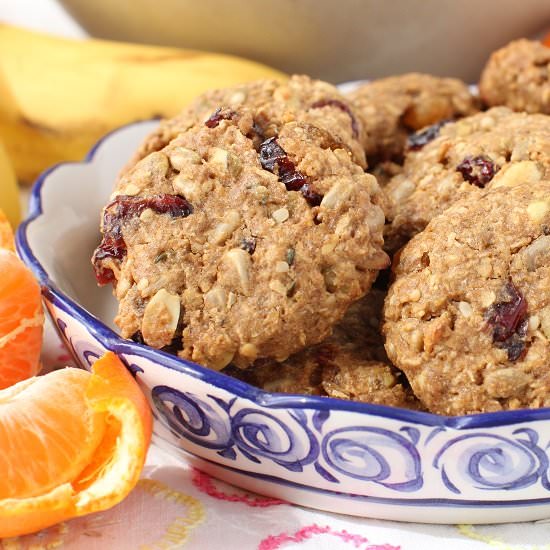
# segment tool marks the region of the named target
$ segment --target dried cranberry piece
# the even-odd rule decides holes
[[[514,335],[497,346],[507,351],[508,359],[513,362],[523,357],[526,351],[526,343],[522,338],[517,335]]]
[[[434,124],[418,132],[412,134],[408,136],[408,141],[407,145],[409,151],[414,151],[422,149],[425,145],[434,140],[439,134],[441,128],[451,120],[445,119]]]
[[[493,341],[497,346],[507,350],[509,360],[514,361],[520,358],[523,354],[525,350],[525,343],[523,339],[526,335],[527,331],[527,302],[523,296],[512,282],[508,281],[504,288],[504,292],[508,299],[493,304],[487,311],[485,315],[486,321],[492,328],[492,333]]]
[[[180,196],[167,194],[161,194],[146,198],[123,195],[117,196],[105,209],[103,221],[103,229],[104,235],[101,243],[95,251],[93,261],[97,280],[100,285],[104,285],[114,281],[115,277],[111,269],[103,267],[100,262],[107,258],[122,260],[128,251],[122,235],[122,221],[139,216],[147,207],[160,214],[168,214],[173,218],[186,217],[193,212],[192,206],[187,200]]]
[[[281,161],[279,165],[279,180],[286,185],[287,190],[298,191],[306,184],[307,180],[305,176],[300,172],[295,170],[294,164],[288,158]]]
[[[191,204],[184,198],[178,195],[166,194],[160,194],[149,197],[138,197],[122,195],[118,196],[106,207],[109,224],[122,222],[123,220],[139,216],[146,209],[150,209],[159,214],[169,213],[172,218],[186,217],[193,212]],[[109,212],[112,208],[114,212]]]
[[[508,299],[494,304],[489,308],[486,314],[487,321],[493,328],[493,337],[494,341],[504,341],[517,331],[519,325],[523,322],[527,309],[527,303],[525,299],[512,282],[508,281],[504,288],[504,292]]]
[[[322,202],[323,196],[311,189],[310,184],[306,183],[301,187],[300,191],[308,203],[312,206],[318,206]]]
[[[263,168],[277,175],[281,181],[289,191],[300,191],[306,200],[311,206],[315,206],[319,205],[323,197],[319,194],[312,190],[306,176],[296,169],[295,165],[286,152],[278,143],[276,136],[266,140],[260,145],[259,152],[260,162]]]
[[[263,168],[275,174],[276,167],[280,161],[288,158],[286,151],[278,144],[276,137],[271,137],[264,141],[260,146],[259,152],[260,162]]]
[[[337,108],[349,115],[351,122],[351,126],[354,138],[358,137],[359,131],[357,121],[354,115],[348,105],[337,99],[323,99],[317,101],[311,105],[311,109],[326,107],[324,106],[329,106]]]
[[[97,255],[94,259],[94,264],[95,274],[97,282],[101,285],[106,285],[115,281],[114,272],[109,268],[105,268],[99,265],[95,264],[95,261],[98,260]]]
[[[491,181],[495,174],[499,169],[499,167],[495,165],[489,157],[482,155],[474,157],[468,156],[456,167],[456,171],[460,172],[464,180],[481,188]]]
[[[101,285],[105,285],[116,280],[113,271],[109,268],[103,267],[100,262],[107,258],[112,258],[120,260],[126,255],[126,246],[123,239],[118,232],[113,232],[113,233],[105,235],[101,243],[95,251],[93,260],[97,282]]]
[[[264,141],[260,146],[259,154],[261,163],[263,168],[277,175],[282,183],[284,183],[287,189],[293,191],[298,191],[306,183],[307,179],[301,172],[297,171],[295,165],[289,157],[286,152],[278,143],[275,136]]]
[[[251,255],[255,252],[256,246],[256,240],[254,239],[247,239],[245,238],[241,240],[240,244],[240,248],[246,251]]]
[[[120,235],[109,234],[105,236],[100,246],[97,250],[95,256],[96,261],[109,257],[117,259],[122,259],[126,252],[126,247],[124,241]]]
[[[220,107],[215,110],[209,118],[205,121],[205,125],[209,128],[213,128],[217,127],[222,120],[230,120],[236,115],[235,111],[225,108]]]

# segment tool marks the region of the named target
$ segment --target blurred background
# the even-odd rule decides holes
[[[59,0],[0,0],[0,19],[71,36],[83,36],[86,32],[95,37],[231,53],[266,63],[287,72],[302,72],[334,82],[384,76],[415,70],[446,76],[455,76],[471,82],[477,81],[480,69],[491,52],[515,37],[536,36],[550,26],[550,0],[328,0]]]

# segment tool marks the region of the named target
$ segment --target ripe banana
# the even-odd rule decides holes
[[[94,40],[77,41],[53,37],[0,23],[0,135],[14,164],[17,175],[22,182],[31,182],[43,169],[56,162],[81,159],[94,142],[108,131],[122,124],[142,119],[173,116],[194,97],[210,88],[223,87],[261,78],[284,78],[283,74],[264,65],[231,56],[178,49]]]
[[[0,210],[3,211],[14,229],[20,221],[20,204],[19,193],[15,173],[4,148],[0,141]]]

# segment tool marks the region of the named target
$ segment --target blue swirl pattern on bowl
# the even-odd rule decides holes
[[[65,344],[85,369],[108,348],[122,358],[147,395],[153,411],[155,440],[177,454],[191,453],[204,470],[241,486],[308,506],[358,515],[409,521],[489,523],[543,518],[550,515],[549,449],[550,445],[550,409],[525,410],[456,417],[444,417],[420,412],[314,396],[270,394],[203,367],[123,339],[74,300],[45,269],[42,260],[51,252],[38,243],[31,226],[41,221],[46,228],[57,220],[54,201],[43,198],[59,195],[66,165],[59,165],[44,173],[34,185],[29,218],[19,228],[16,241],[19,254],[40,280],[46,306]],[[94,165],[98,149],[106,159],[112,142],[132,139],[137,143],[150,127],[135,124],[120,129],[103,139],[90,153],[83,165]]]

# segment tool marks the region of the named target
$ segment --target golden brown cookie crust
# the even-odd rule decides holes
[[[261,80],[234,87],[209,91],[199,96],[178,115],[170,119],[162,120],[158,128],[147,137],[127,166],[125,170],[130,168],[143,157],[164,147],[180,133],[206,120],[218,109],[236,110],[247,108],[254,110],[258,121],[262,123],[265,136],[270,137],[279,133],[281,127],[288,122],[296,121],[314,125],[326,130],[348,150],[356,162],[365,168],[366,162],[361,143],[363,139],[363,129],[357,114],[349,101],[331,84],[302,75],[294,75],[287,81],[282,83],[275,80]]]
[[[323,340],[351,303],[367,293],[379,269],[386,267],[389,259],[382,250],[383,212],[379,206],[380,190],[375,179],[351,160],[349,152],[326,131],[312,125],[293,121],[282,126],[275,141],[265,140],[255,112],[243,109],[211,126],[200,124],[182,133],[165,148],[144,158],[118,182],[115,201],[123,201],[107,207],[106,215],[132,201],[177,196],[186,198],[192,211],[186,216],[173,216],[150,208],[121,221],[120,229],[127,251],[122,260],[107,258],[98,260],[100,270],[113,270],[119,310],[116,321],[125,338],[140,332],[146,344],[159,348],[175,343],[180,356],[219,370],[230,362],[245,366],[264,356],[281,361],[293,353]],[[286,174],[294,183],[298,175],[308,183],[298,190],[288,190],[284,181],[283,159],[267,168],[264,145],[269,142],[282,149],[296,174]],[[109,229],[104,222],[103,230],[108,238]]]
[[[550,114],[550,48],[537,41],[522,39],[513,42],[492,54],[482,73],[479,85],[480,94],[484,102],[489,106],[504,105],[516,111],[525,111],[531,113],[541,113]]]
[[[535,184],[509,184],[464,199],[433,219],[424,231],[411,240],[402,251],[394,268],[395,278],[385,302],[383,329],[388,355],[395,365],[406,373],[415,394],[431,412],[455,415],[550,405],[550,182],[546,180]]]
[[[368,295],[351,306],[342,321],[335,326],[333,334],[321,344],[295,354],[282,363],[271,361],[263,361],[243,371],[230,367],[223,371],[269,392],[276,392],[325,396],[391,406],[417,409],[421,406],[412,393],[403,375],[390,364],[385,352],[379,327],[381,311],[385,293],[377,289],[372,289]]]
[[[365,84],[348,95],[356,108],[364,127],[364,136],[363,145],[370,165],[375,165],[379,161],[400,159],[405,151],[408,135],[444,119],[454,119],[475,113],[478,109],[477,100],[470,92],[466,84],[457,79],[437,77],[431,75],[418,73],[411,73],[382,79]]]
[[[479,196],[486,189],[512,179],[536,182],[550,174],[550,119],[547,115],[516,113],[504,107],[496,107],[486,112],[477,114],[443,126],[438,131],[435,138],[417,150],[408,152],[402,171],[393,177],[384,188],[390,204],[387,214],[389,223],[385,232],[385,249],[394,252],[413,236],[424,229],[431,219],[462,198]]]

